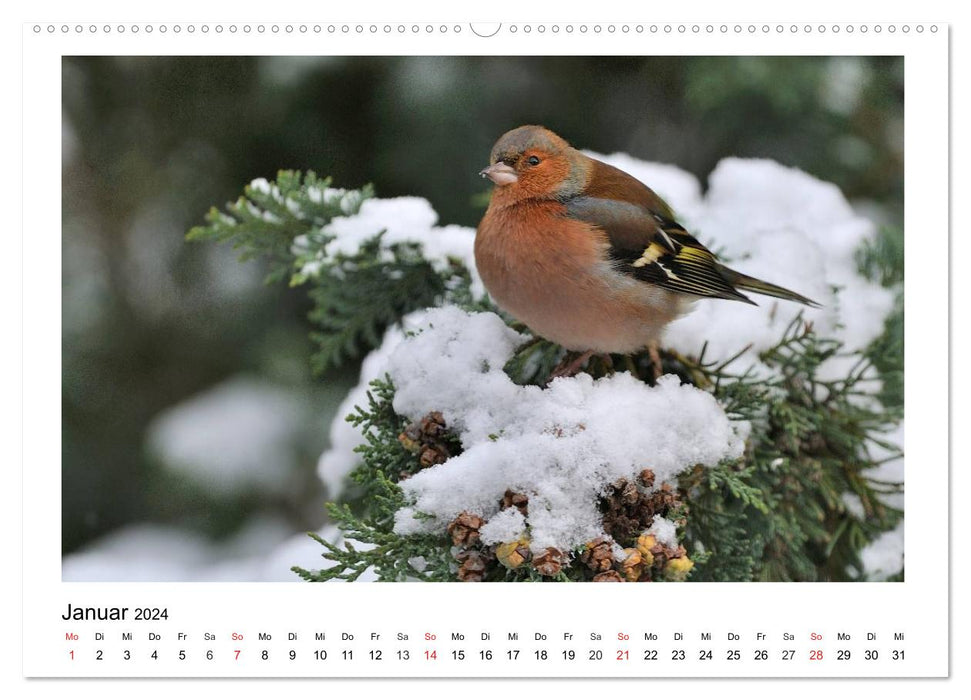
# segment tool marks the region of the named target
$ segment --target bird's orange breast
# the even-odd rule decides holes
[[[527,200],[508,206],[490,207],[478,228],[475,243],[476,265],[486,287],[496,303],[539,335],[572,350],[625,353],[639,350],[656,337],[665,324],[678,314],[677,306],[665,291],[645,285],[615,271],[606,254],[609,247],[605,234],[591,225],[566,217],[561,204],[554,201]]]

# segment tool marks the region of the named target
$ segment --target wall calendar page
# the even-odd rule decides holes
[[[458,681],[497,679],[599,682],[660,683],[668,694],[694,679],[801,679],[800,693],[825,690],[815,679],[947,679],[949,662],[949,24],[937,21],[651,21],[646,11],[601,20],[476,18],[404,10],[357,21],[319,7],[299,21],[218,14],[202,20],[115,20],[82,11],[23,23],[23,679],[30,693],[65,693],[65,681],[118,693],[171,692],[161,678],[213,692],[214,681],[380,679]]]

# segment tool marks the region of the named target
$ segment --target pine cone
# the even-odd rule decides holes
[[[511,507],[517,508],[523,516],[528,516],[528,497],[524,494],[515,492],[507,489],[503,497],[501,504],[501,509],[504,510]]]
[[[647,493],[637,486],[637,482],[621,479],[610,486],[601,501],[604,529],[616,542],[625,547],[634,546],[638,536],[652,525],[656,516],[665,517],[670,510],[681,507],[677,491],[669,484],[663,483],[657,491]],[[654,483],[654,474],[650,469],[644,469],[637,478],[646,486]]]
[[[623,547],[632,544],[638,533],[648,528],[653,521],[655,510],[650,496],[641,492],[634,482],[622,479],[611,485],[600,504],[604,513],[603,522],[605,532]]]
[[[448,525],[447,532],[451,537],[454,545],[461,547],[469,547],[479,542],[479,530],[485,523],[484,519],[476,515],[466,512],[462,512]]]
[[[450,436],[443,416],[441,412],[436,411],[428,414],[421,419],[408,425],[398,437],[399,441],[405,449],[419,456],[419,462],[423,468],[443,463],[453,456],[448,444]]]
[[[625,479],[619,479],[612,485],[615,490],[615,497],[618,502],[626,506],[636,505],[639,501],[641,495],[636,484]]]
[[[673,489],[671,485],[665,482],[659,489],[651,494],[651,506],[656,514],[663,515],[676,506],[681,505],[677,494]]]
[[[609,570],[595,575],[593,579],[594,582],[624,582],[624,579],[621,574],[614,570]]]
[[[421,448],[419,459],[420,465],[424,468],[438,464],[441,464],[447,461],[451,455],[447,448],[443,445],[426,445]]]
[[[461,563],[457,576],[460,581],[467,582],[480,582],[483,580],[487,566],[487,561],[482,553],[472,550],[467,550],[459,553],[456,557]]]
[[[587,543],[586,549],[581,555],[581,561],[593,571],[602,572],[606,571],[612,568],[613,561],[612,554],[612,548],[609,542],[602,538]]]
[[[434,411],[423,417],[419,423],[420,432],[425,440],[433,440],[442,439],[448,430],[442,413],[438,411]]]
[[[566,557],[560,550],[550,547],[543,551],[543,553],[533,559],[532,563],[535,569],[543,576],[555,576],[560,572],[564,563],[566,563]]]

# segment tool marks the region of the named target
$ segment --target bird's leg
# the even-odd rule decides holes
[[[647,350],[651,360],[653,373],[653,378],[655,382],[662,376],[663,372],[662,360],[660,356],[658,343],[654,339],[648,343]]]
[[[608,353],[603,353],[599,355],[606,375],[610,375],[614,374],[615,370],[613,361],[612,356]]]
[[[591,350],[580,354],[571,361],[569,352],[564,358],[551,372],[549,378],[550,381],[557,378],[564,377],[569,377],[575,375],[580,369],[595,352]]]

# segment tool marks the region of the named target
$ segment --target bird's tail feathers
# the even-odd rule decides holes
[[[739,289],[760,294],[797,302],[811,307],[820,308],[820,304],[806,297],[787,289],[738,272],[727,267],[719,264],[718,269],[722,277],[733,286]]]

